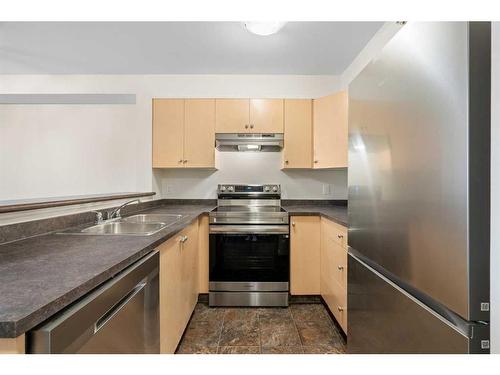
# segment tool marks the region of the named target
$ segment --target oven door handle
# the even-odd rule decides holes
[[[212,234],[289,234],[289,225],[209,225],[209,233]]]

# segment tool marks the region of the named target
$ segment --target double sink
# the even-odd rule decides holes
[[[71,229],[60,233],[63,234],[94,235],[126,235],[147,236],[152,235],[163,229],[180,221],[184,218],[184,215],[174,214],[138,214],[128,217],[114,219],[93,225],[79,230]]]

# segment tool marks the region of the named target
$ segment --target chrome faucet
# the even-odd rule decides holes
[[[108,218],[108,220],[116,218],[121,218],[121,209],[130,204],[135,202],[140,203],[140,201],[139,199],[135,199],[126,202],[109,213]]]

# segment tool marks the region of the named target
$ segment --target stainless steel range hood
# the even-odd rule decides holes
[[[279,152],[283,147],[283,133],[264,133],[260,134],[230,133],[216,133],[216,148],[220,151],[230,151],[235,152],[246,151]]]

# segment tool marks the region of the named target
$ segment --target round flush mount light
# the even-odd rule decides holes
[[[245,22],[244,25],[247,30],[254,34],[262,36],[266,36],[274,34],[278,32],[287,22]]]

